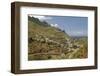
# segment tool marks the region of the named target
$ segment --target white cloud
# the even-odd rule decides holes
[[[51,24],[52,27],[59,27],[59,25],[57,24]]]
[[[75,31],[71,32],[70,30],[69,34],[73,36],[85,36],[87,34],[83,31]]]
[[[76,31],[78,32],[74,32],[77,34],[85,34],[81,31]]]
[[[37,18],[42,21],[50,19],[52,19],[52,17],[42,16],[35,16],[30,14],[30,15],[28,16]]]

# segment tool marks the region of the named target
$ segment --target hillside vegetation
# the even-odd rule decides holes
[[[40,60],[55,59],[66,59],[81,58],[87,58],[87,38],[73,39],[63,30],[60,30],[62,29],[56,27],[52,27],[50,24],[45,21],[41,21],[38,19],[33,17],[29,17],[28,15],[28,60]]]

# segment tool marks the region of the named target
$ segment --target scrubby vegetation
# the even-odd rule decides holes
[[[54,27],[50,26],[50,24],[45,21],[41,21],[38,19],[33,17],[29,17],[28,15],[28,60],[40,60],[55,59],[70,59],[83,58],[87,58],[88,51],[87,47],[88,49],[87,42],[87,37],[78,38],[77,40],[77,38],[73,38],[68,35],[64,30],[62,30],[59,28]]]

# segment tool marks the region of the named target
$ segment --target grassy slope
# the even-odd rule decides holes
[[[29,23],[29,28],[28,26],[29,29],[28,30],[29,34],[28,32],[29,36],[28,34],[29,37],[34,37],[34,34],[41,35],[47,37],[48,37],[54,40],[54,39],[57,40],[57,38],[59,42],[61,38],[61,42],[63,39],[64,41],[66,37],[66,39],[70,37],[69,36],[63,32],[59,31],[57,28],[53,27],[46,27],[39,25],[36,23],[29,21],[28,25]]]

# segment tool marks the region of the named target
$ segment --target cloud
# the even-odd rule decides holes
[[[51,18],[53,17],[41,16],[35,16],[30,14],[30,15],[28,16],[37,18],[42,21],[47,20],[53,19]]]
[[[69,34],[73,36],[87,36],[87,33],[83,31],[75,31],[71,32],[70,30]]]
[[[59,25],[57,24],[51,24],[52,27],[59,27]]]

